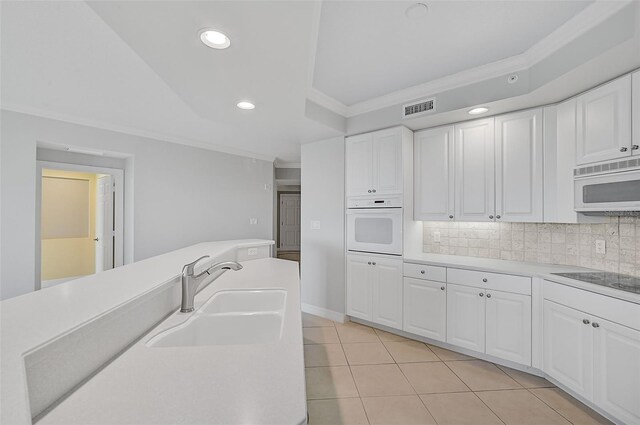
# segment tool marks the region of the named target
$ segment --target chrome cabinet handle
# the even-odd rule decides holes
[[[449,218],[452,219],[455,217],[453,215],[449,215]]]
[[[592,325],[593,328],[598,328],[600,326],[597,322],[593,322]]]
[[[97,242],[99,241],[99,238],[97,237],[93,239],[96,243]]]
[[[440,289],[444,291],[445,290],[445,286],[441,286]]]
[[[369,262],[368,261],[368,265],[371,265],[373,263]]]
[[[488,292],[486,296],[488,297],[486,298],[491,298],[491,294],[489,293]]]
[[[479,296],[482,297],[484,296],[484,293],[479,293]]]
[[[485,283],[488,281],[487,278],[483,278],[482,281]]]
[[[496,218],[499,219],[501,218],[501,215],[496,215]]]
[[[372,262],[372,266],[373,264],[375,267],[376,263],[377,262]]]
[[[374,193],[376,193],[376,190],[374,189],[371,191]]]
[[[591,322],[587,319],[583,319],[583,323],[587,325]]]
[[[368,193],[371,193],[371,190],[368,190]]]
[[[635,144],[633,145],[632,146],[632,150],[636,150],[640,149],[640,145]]]
[[[425,270],[421,270],[420,273],[424,275],[426,272]]]
[[[621,147],[620,150],[620,152],[625,152],[629,149],[626,147]]]
[[[489,218],[492,219],[495,217],[493,215],[489,215]]]

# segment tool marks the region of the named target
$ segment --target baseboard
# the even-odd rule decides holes
[[[345,314],[326,309],[309,304],[301,303],[301,308],[303,312],[328,319],[336,322],[343,323],[345,322],[346,318]]]

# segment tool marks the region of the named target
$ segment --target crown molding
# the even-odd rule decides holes
[[[273,162],[276,156],[265,155],[217,144],[196,140],[178,137],[171,135],[149,131],[127,126],[122,126],[98,121],[90,120],[74,116],[47,111],[40,109],[6,102],[2,102],[0,109],[12,112],[20,113],[79,125],[141,137],[213,151]]]
[[[562,47],[579,37],[592,28],[603,22],[628,5],[634,0],[613,1],[601,0],[596,1],[521,54],[424,83],[396,91],[348,106],[312,87],[308,91],[308,98],[316,103],[348,118],[384,108],[404,103],[427,96],[431,96],[440,92],[478,83],[485,80],[507,74],[525,70],[552,54]]]

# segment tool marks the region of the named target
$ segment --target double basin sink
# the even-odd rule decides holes
[[[227,290],[218,292],[184,322],[163,331],[154,336],[146,343],[147,347],[185,347],[242,344],[263,344],[276,342],[281,339],[287,291],[279,289],[262,289],[260,290]]]

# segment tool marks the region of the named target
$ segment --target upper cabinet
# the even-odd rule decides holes
[[[577,98],[576,128],[577,132],[576,149],[576,161],[577,165],[629,157],[636,148],[631,141],[631,75],[626,75],[611,82],[585,93]]]
[[[640,155],[640,71],[637,71],[632,74],[632,155]]]
[[[495,195],[496,207],[495,216],[497,221],[539,222],[543,221],[543,148],[542,125],[542,108],[534,109],[495,117],[495,180],[496,188]]]
[[[446,126],[414,133],[414,191],[415,195],[414,212],[413,220],[430,220],[441,221],[454,219],[454,171],[453,156],[454,126]]]
[[[402,153],[402,128],[394,128],[346,138],[346,190],[347,196],[360,196],[402,194],[403,188]]]
[[[490,118],[462,123],[454,127],[455,133],[455,219],[462,221],[493,221],[495,216],[495,202],[494,167],[495,154],[494,147],[494,119]]]

